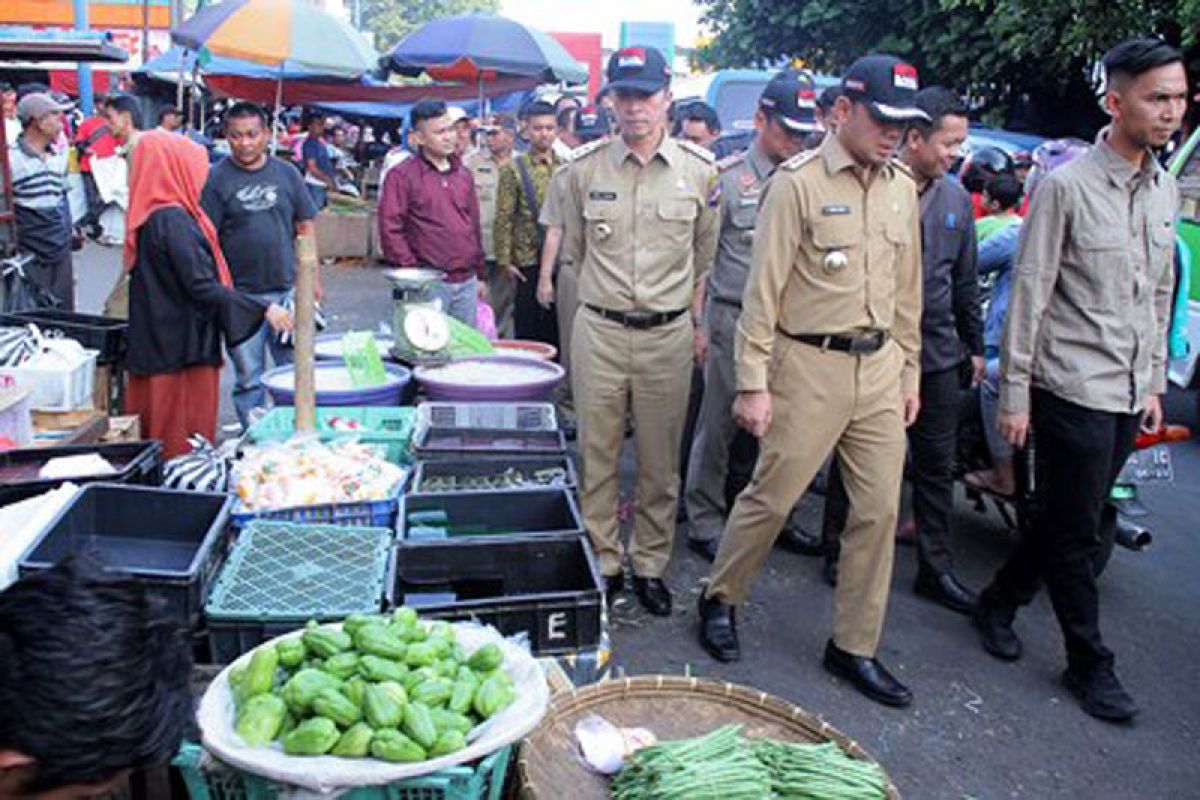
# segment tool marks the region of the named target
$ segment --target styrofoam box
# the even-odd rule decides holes
[[[31,390],[30,404],[33,409],[44,411],[69,411],[92,407],[96,364],[99,352],[95,350],[84,350],[84,357],[70,367],[41,369],[23,366],[13,367],[0,367],[0,375],[8,375],[18,384]]]

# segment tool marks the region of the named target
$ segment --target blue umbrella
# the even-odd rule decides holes
[[[387,57],[396,71],[410,75],[425,72],[435,79],[482,83],[503,76],[537,77],[546,82],[580,83],[588,79],[587,69],[578,62],[552,37],[504,17],[477,14],[448,17],[430,22],[402,39]]]

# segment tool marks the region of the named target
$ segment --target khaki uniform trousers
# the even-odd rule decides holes
[[[584,521],[605,576],[621,572],[623,551],[617,517],[619,497],[619,460],[625,436],[625,412],[631,408],[635,426],[635,441],[638,460],[634,529],[630,544],[630,556],[635,576],[658,579],[664,573],[672,551],[679,486],[679,455],[693,361],[693,327],[687,313],[664,325],[646,330],[627,328],[580,305],[576,313],[571,349],[572,378],[582,467],[580,500]]]
[[[906,445],[901,406],[902,350],[891,340],[876,354],[859,355],[823,350],[779,335],[776,340],[769,376],[773,416],[750,486],[738,497],[724,532],[707,594],[737,605],[743,602],[784,521],[832,450],[836,449],[850,501],[850,516],[841,537],[842,553],[835,599],[834,642],[840,648],[857,656],[874,657],[881,636],[892,573],[894,539]]]
[[[562,401],[564,405],[572,409],[574,405],[570,389],[571,359],[571,345],[575,315],[579,305],[578,296],[578,276],[569,268],[560,265],[556,273],[555,309],[558,323],[559,343],[559,363],[567,371],[568,379]]]

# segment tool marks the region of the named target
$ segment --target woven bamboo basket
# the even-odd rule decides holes
[[[521,743],[517,765],[520,800],[608,800],[610,779],[586,770],[574,736],[574,725],[592,712],[621,727],[648,727],[661,741],[698,737],[728,723],[742,724],[742,733],[749,738],[769,738],[782,741],[822,743],[834,742],[851,757],[874,762],[864,748],[814,715],[789,702],[768,693],[735,684],[678,676],[641,676],[615,681],[611,681],[553,694],[548,712],[541,724]],[[898,800],[899,795],[889,778],[888,800]]]

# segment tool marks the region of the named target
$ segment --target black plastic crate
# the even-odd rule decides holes
[[[582,520],[573,492],[563,489],[529,489],[489,492],[452,492],[429,494],[413,494],[401,499],[398,525],[401,539],[410,539],[413,527],[428,527],[445,529],[445,538],[469,538],[475,541],[482,537],[540,535],[565,533],[578,535],[583,532]],[[420,515],[445,516],[445,525],[421,520]]]
[[[90,553],[110,570],[125,573],[164,599],[171,614],[187,626],[196,623],[228,544],[228,519],[233,496],[94,482],[82,488],[67,506],[53,518],[17,564],[21,575],[48,568],[70,553]]]
[[[37,325],[44,333],[57,332],[82,344],[85,348],[99,351],[97,363],[103,365],[123,362],[128,346],[128,320],[54,309],[36,309],[0,315],[0,325],[11,326]]]
[[[561,655],[596,646],[601,640],[602,580],[595,557],[585,536],[561,534],[551,536],[480,538],[420,542],[400,541],[397,552],[395,602],[413,607],[426,617],[457,620],[473,619],[494,626],[506,635],[527,632],[534,655]]]
[[[101,482],[154,486],[162,484],[162,444],[158,440],[94,445],[78,445],[50,448],[26,448],[0,452],[0,506],[16,502],[54,489],[69,481],[78,484]],[[54,458],[91,454],[96,453],[113,465],[118,473],[104,476],[43,479],[38,477],[41,467]]]
[[[389,605],[394,581],[394,531],[384,528],[349,528],[324,525],[300,525],[270,520],[250,522],[236,541],[204,608],[213,663],[228,663],[267,640],[302,628],[310,618],[323,622],[340,621],[354,612],[379,612]]]
[[[543,456],[515,457],[503,460],[491,459],[469,459],[420,462],[415,466],[410,484],[410,494],[436,494],[463,491],[524,491],[548,488],[561,488],[575,490],[578,486],[577,474],[572,460],[569,456],[548,455]],[[431,489],[427,482],[431,479],[468,478],[491,478],[511,471],[519,474],[527,480],[546,470],[559,470],[562,474],[562,481],[551,484],[541,484],[531,483],[527,486],[490,488],[482,487],[470,487],[446,489]]]
[[[527,456],[562,455],[567,454],[567,443],[561,430],[525,430],[428,427],[417,431],[414,437],[413,448],[418,460],[431,461],[489,458],[508,459]]]

